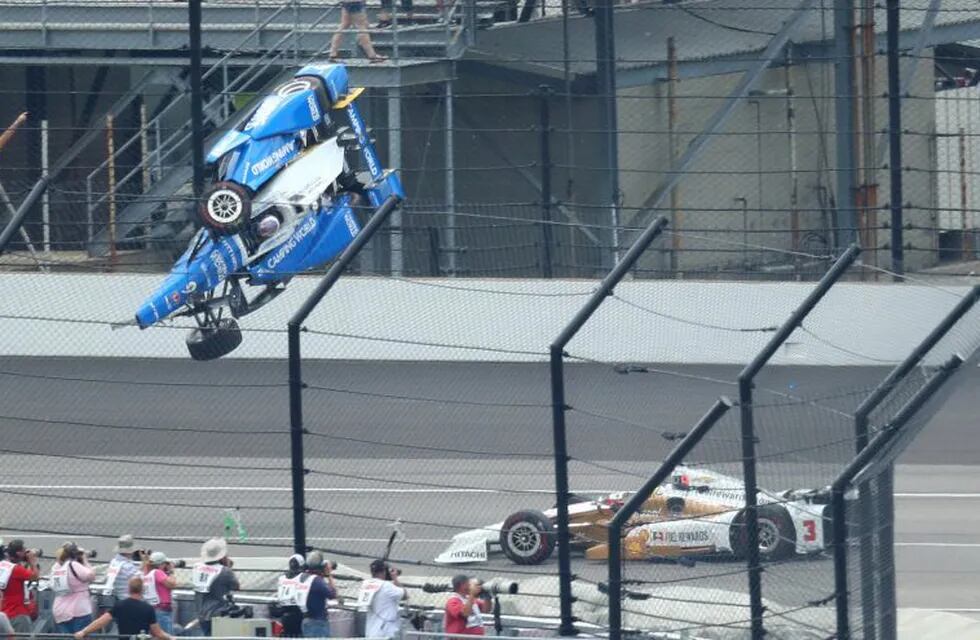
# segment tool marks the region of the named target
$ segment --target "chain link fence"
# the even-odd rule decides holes
[[[895,272],[884,41],[884,9],[856,2],[851,59],[838,60],[831,3],[766,0],[749,6],[715,1],[671,4],[422,3],[404,24],[368,30],[387,63],[370,65],[349,42],[342,45],[355,82],[370,86],[360,101],[385,164],[399,170],[409,198],[301,326],[306,544],[360,569],[391,547],[391,561],[420,583],[462,571],[517,580],[528,596],[504,600],[509,614],[560,617],[554,407],[548,367],[549,347],[655,215],[671,223],[565,349],[565,402],[571,511],[594,509],[594,520],[573,521],[571,593],[577,620],[609,631],[608,521],[720,395],[737,400],[739,371],[758,354],[853,240],[863,255],[761,368],[752,398],[727,412],[625,529],[621,628],[700,638],[748,638],[761,627],[773,638],[827,638],[839,630],[836,606],[847,608],[853,638],[890,638],[894,608],[894,454],[909,444],[904,438],[845,488],[844,520],[831,514],[832,485],[868,442],[884,432],[954,353],[970,358],[978,347],[973,310],[899,378],[868,414],[866,433],[856,424],[863,402],[965,295],[976,257],[974,155],[977,48],[948,39],[977,22],[966,2],[903,3],[901,85],[904,273]],[[186,246],[197,224],[190,186],[187,82],[175,46],[159,41],[168,62],[48,66],[3,58],[0,123],[31,113],[0,153],[0,218],[5,224],[45,173],[52,181],[0,258],[0,339],[5,468],[3,533],[42,547],[73,538],[106,554],[116,536],[131,532],[145,545],[192,557],[203,538],[225,534],[239,555],[288,555],[295,541],[286,324],[324,273],[295,274],[283,298],[242,320],[245,342],[232,359],[189,362],[180,344],[188,318],[140,331],[125,323]],[[337,10],[322,3],[221,2],[206,11],[205,109],[211,138],[241,124],[263,93],[302,64],[327,58]],[[44,7],[66,19],[109,8],[135,24],[152,8],[66,3],[26,3],[13,19],[29,37]],[[603,90],[590,13],[607,11],[615,18],[617,89]],[[757,475],[759,563],[748,561],[747,466]],[[538,564],[512,534],[529,521],[550,549]],[[180,22],[172,2],[161,17],[127,38]],[[913,435],[936,410],[931,404],[902,429]],[[848,92],[837,85],[840,64],[854,71]],[[219,16],[240,16],[234,30],[215,27]],[[786,45],[767,51],[784,27],[793,29]],[[745,410],[753,414],[754,433],[746,449]],[[63,54],[52,25],[52,40],[43,51]],[[81,32],[99,34],[94,17]]]

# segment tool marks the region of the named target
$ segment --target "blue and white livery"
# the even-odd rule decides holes
[[[312,65],[303,68],[261,100],[235,130],[226,131],[205,156],[215,178],[202,195],[197,212],[203,225],[166,278],[135,312],[135,323],[142,329],[173,316],[193,316],[199,324],[186,341],[192,358],[206,361],[227,354],[242,342],[236,319],[276,298],[294,275],[322,266],[337,257],[361,230],[355,208],[369,205],[373,210],[391,199],[404,200],[404,192],[397,174],[383,168],[355,101],[364,89],[350,87],[346,69],[341,65]],[[263,288],[257,295],[249,299],[243,285]],[[356,166],[363,165],[367,172],[357,174]]]

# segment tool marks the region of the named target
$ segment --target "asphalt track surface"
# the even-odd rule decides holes
[[[218,534],[225,507],[240,507],[250,544],[234,545],[235,554],[285,554],[290,538],[286,365],[277,361],[225,361],[213,362],[6,358],[0,365],[2,494],[4,536],[26,530],[29,541],[50,549],[68,536],[107,553],[111,544],[105,537],[128,531],[175,555],[194,555],[195,547],[170,538]],[[311,362],[304,363],[306,426],[317,435],[307,436],[309,525],[310,542],[357,566],[382,550],[394,518],[404,519],[407,538],[392,554],[407,561],[429,562],[457,530],[496,522],[517,509],[551,507],[552,470],[548,372],[545,364],[383,363]],[[980,373],[973,369],[961,373],[956,391],[899,461],[896,479],[896,556],[900,606],[977,612],[980,608],[980,478],[975,399]],[[672,445],[661,433],[687,429],[720,393],[734,395],[735,367],[665,366],[671,373],[618,373],[604,364],[568,366],[569,429],[573,490],[591,493],[634,488]],[[780,367],[765,371],[756,402],[773,406],[761,420],[760,452],[795,452],[762,460],[759,483],[773,489],[812,486],[833,475],[853,444],[836,439],[850,425],[833,410],[846,410],[883,376],[884,369]],[[767,570],[763,587],[789,605],[832,591],[828,559],[789,562]],[[745,577],[732,562],[701,562],[691,568],[668,564],[628,565],[626,579],[671,580],[744,592]],[[731,414],[695,456],[721,470],[739,472]],[[605,567],[576,558],[574,572],[590,580],[604,580]],[[500,558],[481,572],[522,576]],[[454,571],[421,564],[409,572],[448,575]],[[556,558],[522,572],[554,574]],[[821,398],[819,409],[788,397]]]

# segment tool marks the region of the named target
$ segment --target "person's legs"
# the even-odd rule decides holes
[[[378,19],[377,28],[383,28],[391,25],[392,21],[392,16],[393,0],[381,0],[381,10],[378,15]]]
[[[76,617],[70,620],[68,624],[72,627],[69,633],[74,633],[82,630],[92,622],[93,616],[90,614]]]
[[[373,61],[378,61],[386,59],[384,56],[380,56],[374,48],[369,35],[367,31],[369,27],[366,14],[363,10],[352,15],[352,20],[358,32],[357,37],[357,41],[361,48],[369,59]]]
[[[351,26],[351,16],[345,5],[341,8],[341,18],[336,31],[331,41],[331,47],[329,57],[334,58],[338,57],[340,44],[343,37],[343,32]]]
[[[201,636],[211,636],[211,632],[212,626],[210,620],[199,620],[201,632]]]
[[[283,637],[302,637],[302,624],[303,620],[302,613],[298,611],[287,611],[281,616],[281,621],[283,628]]]
[[[74,619],[68,621],[56,623],[56,626],[58,633],[66,635],[72,635],[77,631],[74,627]]]
[[[171,611],[163,611],[158,609],[156,612],[157,621],[161,629],[168,634],[173,634],[173,615]]]
[[[308,618],[304,619],[302,628],[304,638],[326,638],[330,637],[330,631],[329,622],[326,620],[317,620]]]
[[[32,632],[32,622],[29,616],[25,615],[21,615],[15,617],[10,620],[14,632],[20,634],[28,634]]]

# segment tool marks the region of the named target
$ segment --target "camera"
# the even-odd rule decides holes
[[[69,543],[65,548],[66,553],[68,560],[81,561],[87,558],[92,559],[97,557],[97,552],[94,550],[86,550],[77,546],[75,543]]]
[[[137,549],[133,551],[132,556],[133,560],[141,562],[149,560],[153,550],[145,549]]]
[[[519,591],[519,583],[499,578],[495,578],[485,582],[481,581],[480,582],[484,592],[495,596],[503,594],[510,595],[516,595]]]
[[[180,569],[186,568],[187,565],[185,560],[181,559],[176,560],[172,560],[170,563],[172,567]]]

